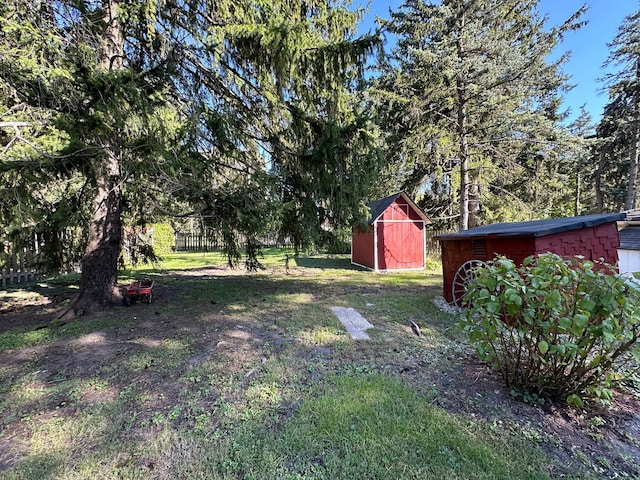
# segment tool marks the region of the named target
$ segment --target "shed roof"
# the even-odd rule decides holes
[[[640,226],[634,225],[630,225],[620,230],[619,233],[620,244],[619,249],[630,250],[640,250]]]
[[[374,223],[395,200],[401,197],[412,207],[422,220],[424,220],[427,225],[432,223],[429,219],[416,204],[405,192],[401,191],[380,199],[369,204],[369,207],[371,214],[368,224],[370,225]]]
[[[612,213],[610,214],[600,214],[581,216],[557,218],[520,222],[511,222],[491,224],[474,228],[456,233],[439,236],[438,239],[447,240],[447,239],[470,238],[493,236],[530,236],[537,237],[589,227],[593,227],[606,223],[619,221],[625,218],[625,213]]]

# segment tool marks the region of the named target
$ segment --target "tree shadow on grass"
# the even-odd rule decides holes
[[[437,286],[405,281],[413,275],[394,277],[322,274],[256,274],[212,269],[160,275],[152,305],[141,303],[78,319],[60,328],[40,330],[47,340],[0,356],[0,405],[4,406],[0,447],[0,471],[5,478],[72,477],[74,468],[82,468],[86,478],[103,478],[108,476],[166,478],[242,476],[246,465],[252,465],[258,478],[313,475],[331,478],[407,478],[405,464],[418,478],[483,478],[478,472],[489,471],[485,478],[518,478],[514,471],[529,462],[489,465],[507,459],[466,427],[469,417],[486,419],[477,428],[502,422],[524,432],[533,431],[531,425],[558,425],[553,434],[572,439],[560,444],[549,443],[557,460],[548,468],[559,468],[561,459],[572,474],[568,450],[580,440],[586,451],[596,451],[595,439],[553,415],[514,401],[457,342],[452,316],[439,312],[430,302]],[[356,308],[376,325],[370,343],[352,343],[341,330],[328,307],[338,304]],[[327,385],[317,401],[305,406],[301,400],[331,375],[350,376],[366,370],[401,378],[408,390],[382,377],[361,377]],[[334,260],[347,269],[348,258],[317,258],[320,268]],[[408,327],[409,318],[421,326],[425,337],[417,338]],[[440,438],[433,438],[433,430],[444,425]],[[436,400],[449,414],[430,407]],[[612,462],[622,462],[613,454],[601,457]],[[37,451],[21,448],[31,444],[40,446]],[[30,339],[34,332],[20,332]]]
[[[360,271],[366,270],[364,268],[351,264],[349,258],[324,256],[322,257],[300,257],[294,258],[295,262],[295,266],[307,268],[330,269],[342,269]]]

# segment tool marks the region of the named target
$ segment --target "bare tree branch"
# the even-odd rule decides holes
[[[0,128],[13,128],[17,129],[19,127],[26,127],[32,125],[28,122],[12,121],[7,121],[3,122],[0,122]]]

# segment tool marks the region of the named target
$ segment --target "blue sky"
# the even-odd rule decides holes
[[[592,117],[594,123],[598,122],[608,98],[602,82],[597,81],[607,73],[603,66],[609,54],[607,43],[613,39],[624,18],[640,8],[640,0],[540,0],[539,10],[542,15],[548,15],[548,25],[560,25],[585,3],[589,7],[583,18],[589,22],[578,31],[567,33],[564,41],[554,53],[558,54],[572,50],[571,60],[564,67],[564,72],[572,76],[571,83],[575,85],[574,89],[565,95],[564,108],[570,110],[570,120],[579,115],[581,106],[584,105]],[[400,0],[372,0],[368,14],[362,27],[364,31],[370,29],[375,16],[387,18],[389,9],[395,10],[404,2]]]

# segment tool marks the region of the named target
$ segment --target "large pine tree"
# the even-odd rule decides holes
[[[301,246],[320,233],[324,222],[343,224],[356,220],[361,209],[363,187],[375,172],[376,152],[355,95],[365,58],[374,46],[374,38],[355,38],[356,13],[329,1],[320,1],[106,0],[11,0],[0,5],[0,94],[3,153],[0,169],[8,187],[0,190],[2,223],[16,231],[43,228],[50,248],[63,232],[76,227],[84,233],[80,292],[70,312],[89,311],[118,301],[117,264],[123,215],[146,216],[152,211],[199,214],[210,225],[222,230],[231,262],[238,260],[240,246],[248,248],[250,267],[255,267],[256,237],[262,230],[278,228],[282,218]],[[249,237],[246,245],[238,245],[238,231]]]
[[[624,104],[627,111],[624,120],[618,123],[621,129],[627,132],[625,153],[628,159],[628,179],[625,204],[625,209],[633,209],[637,207],[638,172],[638,165],[640,142],[640,9],[634,13],[626,17],[620,26],[614,39],[609,45],[611,52],[606,64],[617,69],[614,73],[607,76],[611,101],[611,107]],[[625,110],[617,107],[615,113],[609,108],[609,113],[618,116]],[[607,118],[602,121],[609,123]]]
[[[597,126],[593,145],[590,150],[590,169],[587,173],[594,192],[591,209],[599,213],[624,210],[629,194],[629,140],[631,136],[629,130],[631,108],[628,95],[619,94],[605,105],[602,118]]]
[[[581,9],[560,27],[548,29],[536,10],[537,0],[444,0],[438,3],[421,0],[407,0],[383,27],[399,38],[391,59],[381,65],[382,72],[376,91],[378,101],[386,109],[385,130],[391,132],[392,161],[407,171],[410,182],[415,185],[421,182],[426,190],[446,184],[445,193],[452,195],[457,189],[458,225],[462,231],[481,222],[482,205],[493,206],[492,216],[500,218],[497,205],[513,204],[520,212],[530,203],[527,195],[535,195],[536,190],[525,184],[514,190],[515,176],[543,182],[549,178],[540,162],[549,160],[549,151],[558,143],[558,96],[566,86],[566,77],[559,71],[565,57],[549,63],[548,56],[567,30],[577,27]]]

